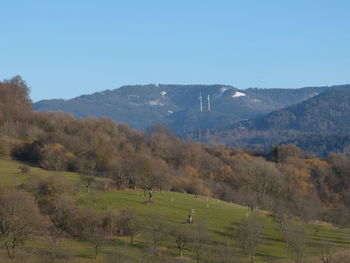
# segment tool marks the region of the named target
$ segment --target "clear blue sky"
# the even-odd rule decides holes
[[[350,83],[350,0],[164,0],[93,0],[68,0],[50,1],[2,0],[0,6],[0,79],[9,78],[18,74],[24,78],[32,89],[31,94],[34,101],[50,98],[70,98],[75,96],[118,87],[127,84],[172,83],[211,84],[215,83],[230,84],[242,89],[250,87],[275,88],[294,88],[306,86]]]

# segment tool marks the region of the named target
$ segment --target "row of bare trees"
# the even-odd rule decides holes
[[[239,255],[232,245],[218,244],[212,239],[212,235],[207,224],[198,218],[170,224],[169,219],[162,214],[155,213],[150,210],[148,215],[141,216],[133,209],[118,210],[108,209],[102,213],[98,213],[93,209],[78,205],[74,198],[75,187],[62,176],[55,175],[44,179],[33,180],[27,185],[21,185],[31,193],[20,190],[10,192],[3,190],[0,194],[0,241],[10,259],[15,258],[18,251],[22,249],[28,241],[38,236],[46,236],[50,241],[50,251],[49,256],[50,262],[54,262],[58,256],[55,246],[55,241],[64,238],[88,241],[92,248],[93,258],[97,259],[101,250],[106,243],[110,243],[112,238],[118,236],[128,236],[130,247],[134,244],[136,238],[138,245],[146,240],[149,250],[147,256],[152,263],[163,258],[171,259],[170,255],[164,253],[163,245],[177,248],[180,259],[192,254],[197,262],[213,262],[209,260],[217,260],[222,263],[233,262],[232,255]],[[280,227],[281,238],[297,263],[303,263],[311,235],[315,237],[320,229],[319,225],[309,224],[306,217],[295,218],[288,205],[280,204],[274,204],[274,209],[271,214],[272,219],[278,223]],[[266,242],[266,236],[265,226],[269,219],[255,207],[241,222],[234,227],[234,236],[253,263],[260,245]],[[323,263],[329,263],[331,259],[338,257],[332,248],[331,244],[325,241],[318,247]],[[128,262],[134,262],[131,255]],[[20,167],[21,172],[24,167]]]
[[[206,255],[205,247],[209,244],[210,240],[208,227],[205,223],[185,224],[180,222],[176,224],[170,224],[162,214],[152,213],[145,217],[141,217],[131,208],[120,211],[116,210],[107,210],[104,214],[99,214],[92,210],[77,206],[73,199],[62,192],[62,188],[55,183],[49,182],[52,187],[45,186],[42,184],[37,187],[36,200],[30,193],[20,190],[5,193],[0,195],[0,238],[1,246],[5,249],[9,259],[15,259],[18,251],[24,248],[27,242],[36,238],[46,236],[49,241],[49,262],[54,262],[57,258],[57,252],[55,248],[55,241],[68,238],[89,241],[93,250],[93,258],[97,259],[101,249],[106,242],[111,242],[110,237],[121,236],[129,236],[129,245],[134,245],[135,237],[140,235],[146,240],[149,247],[149,254],[156,257],[162,254],[160,247],[161,242],[173,242],[173,246],[177,248],[182,258],[185,250],[192,250],[195,255],[196,262],[202,262],[202,256]]]

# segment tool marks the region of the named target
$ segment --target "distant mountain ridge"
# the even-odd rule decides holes
[[[262,89],[252,88],[244,90],[240,90],[232,86],[219,84],[215,85],[150,85],[124,86],[114,90],[108,90],[88,95],[83,95],[69,100],[57,99],[40,101],[34,104],[34,109],[41,111],[61,111],[70,113],[79,118],[85,118],[90,116],[99,117],[109,117],[119,123],[125,123],[135,128],[144,130],[154,123],[161,123],[169,126],[179,135],[191,134],[199,130],[208,129],[210,130],[228,126],[243,120],[260,117],[270,112],[298,103],[325,91],[329,87],[312,87],[297,89]],[[199,97],[202,93],[203,112],[200,112]],[[208,94],[211,106],[210,113],[208,109]]]
[[[264,116],[249,120],[243,121],[222,129],[218,130],[212,134],[209,140],[226,144],[237,147],[266,149],[275,144],[293,143],[307,151],[313,152],[322,155],[326,155],[332,151],[350,152],[350,85],[345,85],[341,86],[335,86],[327,89],[318,95],[299,103],[280,110],[269,113]]]

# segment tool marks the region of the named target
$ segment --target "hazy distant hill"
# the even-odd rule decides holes
[[[303,101],[324,91],[328,87],[314,87],[298,89],[253,89],[239,90],[231,86],[221,85],[139,85],[137,86],[125,86],[118,89],[99,92],[89,95],[84,95],[68,100],[57,99],[40,101],[34,104],[34,109],[42,111],[62,111],[72,113],[75,117],[82,118],[90,116],[111,118],[120,123],[128,123],[132,128],[145,129],[153,123],[162,123],[168,125],[179,135],[190,134],[199,130],[212,129],[234,124],[238,121],[260,117],[272,111],[284,108]],[[199,97],[202,93],[203,107],[203,112],[200,112]],[[208,94],[210,98],[211,112],[208,111]]]
[[[350,151],[350,114],[350,85],[331,87],[320,94],[302,102],[284,109],[272,112],[264,116],[251,120],[243,121],[232,126],[218,131],[213,134],[210,140],[244,148],[260,148],[264,149],[269,147],[273,144],[288,143],[293,143],[308,151],[324,155],[332,151]]]

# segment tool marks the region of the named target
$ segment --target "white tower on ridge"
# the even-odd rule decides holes
[[[200,102],[200,112],[203,112],[203,104],[201,92],[200,91],[200,95],[198,99]]]
[[[208,94],[207,98],[208,106],[208,111],[212,110],[211,109],[210,99],[210,95]]]

